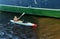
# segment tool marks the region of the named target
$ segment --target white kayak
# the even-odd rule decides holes
[[[15,22],[14,20],[10,20],[10,22],[22,25],[29,26],[36,26],[36,24],[32,23],[28,23],[30,22],[26,23],[23,23],[23,21],[19,21]]]

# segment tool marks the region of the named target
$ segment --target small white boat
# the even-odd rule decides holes
[[[37,25],[33,23],[27,22],[29,23],[23,23],[23,21],[17,21],[17,22],[13,20],[10,20],[10,22],[22,25],[29,26],[35,26],[36,28]]]
[[[36,24],[32,23],[29,22],[25,23],[24,22],[19,20],[19,21],[10,20],[10,22],[15,23],[21,25],[30,26],[34,28],[38,27],[37,26]],[[18,17],[13,17],[16,19],[20,18],[19,19],[26,13],[23,13],[20,17],[16,18]]]

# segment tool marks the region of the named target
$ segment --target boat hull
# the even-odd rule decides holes
[[[14,20],[10,20],[11,23],[16,24],[27,26],[38,26],[36,24],[30,23],[24,23],[21,21],[15,22]]]

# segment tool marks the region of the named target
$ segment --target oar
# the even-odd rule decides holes
[[[17,18],[20,19],[25,13],[25,12],[20,16]]]

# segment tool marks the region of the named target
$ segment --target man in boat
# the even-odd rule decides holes
[[[15,15],[13,20],[16,21],[14,22],[20,21],[18,17],[16,16]]]
[[[19,18],[16,16],[15,15],[13,19],[15,22],[22,23],[21,19],[20,21]],[[31,23],[31,26],[34,28],[38,27],[36,26],[38,25],[34,24],[32,25]],[[30,25],[29,25],[29,26],[30,26]]]
[[[13,20],[17,22],[20,21],[21,22],[23,21],[19,20],[25,13],[23,13],[19,18],[16,16],[15,15]]]

